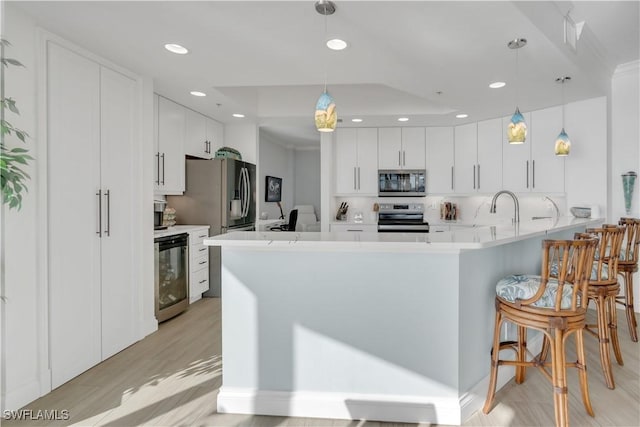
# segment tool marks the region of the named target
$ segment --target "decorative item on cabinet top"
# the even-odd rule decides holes
[[[217,158],[229,158],[238,160],[242,160],[242,158],[241,153],[237,150],[230,147],[222,147],[216,151],[215,156]]]

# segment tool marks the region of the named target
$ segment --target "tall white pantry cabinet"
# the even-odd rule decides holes
[[[53,389],[138,340],[138,282],[137,276],[138,218],[142,214],[137,203],[141,196],[139,157],[139,80],[98,63],[94,58],[74,51],[52,40],[46,40],[46,106],[47,196],[49,327],[51,381]]]

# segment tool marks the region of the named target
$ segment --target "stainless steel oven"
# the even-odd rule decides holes
[[[155,313],[158,323],[167,320],[186,310],[189,304],[189,269],[188,234],[173,235],[155,238]]]
[[[378,219],[378,232],[401,232],[405,233],[410,232],[429,233],[429,224],[424,221],[424,204],[414,203],[409,204],[380,204]]]
[[[380,197],[417,196],[426,196],[426,170],[378,170],[378,193]]]

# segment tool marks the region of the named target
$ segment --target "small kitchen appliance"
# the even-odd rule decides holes
[[[426,170],[378,170],[379,177],[378,190],[379,197],[417,197],[426,195]]]

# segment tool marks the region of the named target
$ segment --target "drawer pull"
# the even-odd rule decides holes
[[[200,264],[198,265],[202,265],[208,262],[206,261],[202,261],[198,263]]]
[[[199,280],[199,284],[205,283],[207,280],[205,279],[200,281]]]
[[[202,247],[204,248],[200,248],[198,251],[200,252],[205,251],[209,248],[205,247]]]
[[[206,234],[202,235],[199,235],[198,238],[204,238],[209,236]]]

